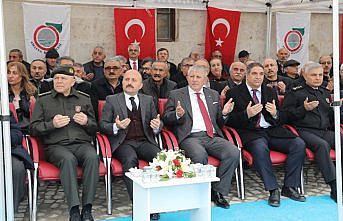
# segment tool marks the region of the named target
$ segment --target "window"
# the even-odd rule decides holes
[[[175,9],[161,8],[163,9],[157,9],[157,41],[166,42],[175,41]]]

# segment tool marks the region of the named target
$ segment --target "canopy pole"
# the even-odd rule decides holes
[[[271,37],[272,21],[272,15],[271,6],[272,8],[271,0],[268,0],[267,4],[266,2],[267,10],[267,24],[266,41],[265,56],[266,58],[270,57],[270,51]]]
[[[8,89],[7,76],[5,40],[4,23],[3,4],[3,0],[0,0],[0,60],[0,68],[1,88],[0,86],[1,94],[1,114],[0,118],[1,122],[1,131],[0,129],[2,139],[0,143],[1,152],[0,169],[1,174],[0,185],[1,200],[0,206],[1,211],[4,211],[4,215],[1,214],[1,220],[14,221],[13,198],[12,171],[11,147],[10,138],[10,127],[9,110]]]

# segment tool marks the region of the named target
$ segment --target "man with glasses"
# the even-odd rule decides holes
[[[193,66],[194,65],[194,61],[192,58],[188,57],[182,59],[180,68],[179,72],[175,75],[171,76],[170,79],[171,80],[177,83],[177,88],[181,88],[188,85],[187,79],[186,78],[189,68]]]
[[[143,80],[145,80],[149,78],[150,78],[151,74],[152,67],[152,63],[155,61],[151,58],[150,57],[143,59],[142,64],[142,68],[141,66],[140,72],[142,76]]]
[[[104,65],[104,60],[106,57],[106,55],[103,47],[101,46],[96,46],[93,51],[92,56],[92,61],[90,61],[84,64],[84,69],[86,73],[86,76],[83,78],[89,81],[93,81],[104,77],[104,73],[103,69]]]
[[[93,81],[91,85],[92,103],[92,104],[97,117],[98,113],[98,101],[101,100],[105,100],[108,95],[113,95],[122,92],[122,87],[121,83],[119,79],[121,77],[122,73],[122,68],[120,63],[117,59],[113,58],[110,58],[105,62],[104,67],[104,78],[103,78]]]
[[[151,77],[143,81],[143,86],[141,90],[143,94],[151,95],[152,96],[154,101],[155,107],[158,107],[158,99],[161,98],[167,98],[169,95],[170,91],[171,91],[177,88],[177,84],[174,82],[166,78],[167,74],[168,66],[166,62],[160,61],[156,61],[152,63]]]
[[[133,43],[128,46],[128,54],[129,58],[127,62],[128,66],[129,64],[129,69],[132,69],[138,71],[141,67],[141,60],[139,60],[140,50],[140,49],[139,45]]]
[[[323,86],[328,90],[331,92],[333,91],[333,77],[331,72],[332,66],[332,57],[329,55],[324,55],[320,57],[319,62],[322,65],[323,69],[323,82],[322,86]]]

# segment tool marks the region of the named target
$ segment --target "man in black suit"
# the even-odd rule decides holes
[[[334,115],[332,107],[330,107],[330,92],[321,86],[324,78],[323,67],[317,63],[310,63],[305,65],[303,76],[305,80],[303,84],[293,88],[290,92],[286,94],[283,106],[284,110],[290,113],[290,122],[295,125],[300,136],[315,155],[315,160],[324,177],[325,182],[329,184],[331,188],[331,191],[330,195],[333,200],[337,201],[336,175],[335,170],[335,166],[330,157],[330,150],[335,147],[335,133],[330,129],[334,121]],[[341,143],[343,141],[341,135]]]
[[[168,67],[167,63],[162,61],[154,61],[152,65],[151,77],[143,81],[143,86],[141,90],[142,93],[153,97],[154,102],[156,109],[158,106],[158,99],[161,98],[167,98],[170,92],[171,91],[177,88],[177,84],[174,82],[166,78],[167,77],[167,73]]]
[[[192,58],[188,57],[184,58],[183,58],[180,64],[180,68],[179,72],[176,73],[178,74],[172,75],[170,76],[170,80],[171,80],[177,83],[177,87],[180,88],[187,86],[188,84],[186,77],[189,69],[191,67],[194,65],[194,61]]]
[[[51,90],[52,86],[52,81],[49,82],[48,80],[44,79],[45,74],[46,76],[47,69],[45,61],[44,61],[40,59],[36,59],[32,61],[30,67],[30,76],[31,74],[30,82],[34,84],[37,89],[37,94],[39,94],[47,92]]]
[[[107,95],[112,95],[123,92],[122,91],[122,86],[120,80],[119,80],[122,74],[122,68],[120,62],[114,59],[109,59],[105,62],[104,67],[104,78],[99,79],[92,82],[91,87],[91,94],[92,94],[91,98],[96,117],[98,116],[98,101],[101,100],[106,100]]]
[[[224,122],[232,109],[233,105],[230,101],[225,104],[223,110],[221,109],[219,95],[215,90],[203,87],[208,80],[207,78],[208,70],[204,67],[196,65],[190,68],[187,77],[189,86],[179,89],[171,91],[166,107],[163,122],[167,125],[172,126],[181,148],[185,151],[186,156],[190,158],[195,163],[208,164],[208,154],[220,160],[220,165],[216,173],[220,180],[212,185],[212,200],[219,206],[223,208],[229,208],[229,204],[224,197],[229,193],[231,185],[231,180],[239,160],[239,151],[234,145],[224,138],[221,128],[224,124]]]
[[[253,63],[247,66],[246,82],[228,91],[227,100],[232,99],[235,103],[233,111],[228,117],[227,124],[237,129],[242,139],[244,147],[253,155],[255,168],[262,177],[266,190],[270,191],[270,196],[268,201],[269,205],[277,207],[280,205],[280,195],[276,178],[272,169],[272,163],[269,154],[270,150],[274,150],[288,154],[286,165],[286,173],[284,183],[281,194],[294,200],[303,202],[307,199],[297,192],[296,188],[300,187],[301,171],[305,156],[305,144],[303,140],[295,136],[290,132],[281,126],[284,118],[286,120],[284,113],[278,110],[278,99],[275,91],[263,84],[264,74],[264,70],[262,65],[258,63]]]
[[[138,71],[141,69],[141,60],[139,60],[140,50],[140,49],[139,45],[131,43],[128,47],[128,54],[129,58],[127,62],[129,69],[132,69]]]
[[[123,77],[123,88],[124,92],[114,95],[108,96],[103,111],[100,126],[102,132],[108,135],[110,141],[113,154],[122,164],[124,172],[128,172],[130,168],[138,167],[138,159],[142,159],[150,163],[160,150],[154,138],[154,134],[158,134],[163,126],[159,116],[156,111],[152,97],[144,94],[138,94],[138,91],[143,87],[142,78],[139,72],[135,70],[128,70]],[[124,179],[131,201],[133,198],[133,189],[132,180],[125,176]],[[151,218],[155,220],[159,218],[158,214],[152,214]]]
[[[84,64],[84,69],[86,73],[86,76],[83,78],[89,81],[92,81],[103,78],[104,76],[104,61],[106,57],[105,50],[102,46],[97,46],[93,49],[92,56],[92,60]]]

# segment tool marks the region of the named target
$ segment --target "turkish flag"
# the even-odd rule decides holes
[[[155,9],[130,9],[114,8],[114,24],[116,47],[116,55],[122,55],[128,58],[128,46],[132,43],[138,44],[140,47],[140,59],[147,57],[155,58],[156,45],[155,28]]]
[[[222,60],[224,64],[230,65],[234,60],[236,45],[238,31],[239,27],[240,19],[240,12],[236,11],[224,10],[211,7],[208,7],[207,12],[206,38],[205,43],[205,55],[206,59],[210,59],[212,51],[217,50],[221,51],[222,55],[223,55]]]

